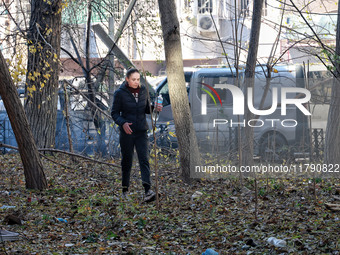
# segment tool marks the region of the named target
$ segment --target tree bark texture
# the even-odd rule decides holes
[[[259,41],[260,30],[261,24],[261,16],[262,12],[263,0],[254,0],[253,5],[253,10],[251,32],[249,42],[249,47],[246,65],[245,76],[245,84],[247,88],[254,88],[255,69],[256,65],[257,56]],[[242,165],[253,165],[253,145],[254,137],[253,128],[245,124],[244,130],[244,134],[242,137]],[[244,117],[246,121],[254,118],[253,114],[248,110],[247,104],[245,99],[245,115]],[[247,89],[246,94],[247,96]]]
[[[182,172],[182,177],[185,182],[190,182],[190,166],[192,166],[199,162],[199,153],[195,131],[194,131],[192,118],[185,83],[180,35],[180,25],[177,16],[175,2],[174,0],[158,0],[163,36],[166,61],[166,68],[169,87],[169,91],[176,131],[176,135],[178,140],[180,156],[180,161]]]
[[[45,175],[43,171],[43,166],[35,143],[25,113],[24,109],[18,96],[17,89],[12,80],[4,58],[0,50],[0,93],[10,120],[13,131],[15,135],[23,165],[26,184],[26,188],[42,190],[47,187],[47,183]]]
[[[335,65],[335,74],[336,76],[333,83],[332,87],[332,91],[329,111],[328,116],[327,128],[326,132],[325,155],[325,163],[330,164],[340,164],[340,64],[338,59]],[[337,21],[336,38],[336,51],[335,53],[338,58],[340,55],[340,21],[339,17]],[[338,4],[338,18],[340,13],[340,4]]]
[[[31,5],[31,12],[30,25],[28,33],[28,60],[26,82],[26,93],[25,108],[28,120],[30,124],[34,138],[38,147],[43,148],[49,148],[54,147],[55,143],[58,90],[59,63],[60,49],[61,13],[62,9],[61,5],[62,1],[58,0],[47,1],[41,0],[32,0]]]

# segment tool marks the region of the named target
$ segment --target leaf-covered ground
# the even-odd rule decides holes
[[[325,208],[324,202],[339,203],[340,189],[339,180],[317,180],[315,200],[312,180],[264,180],[259,182],[258,197],[258,222],[254,218],[255,202],[254,184],[252,180],[245,180],[242,189],[237,180],[196,180],[190,186],[183,183],[179,176],[179,171],[172,162],[160,164],[159,177],[159,184],[161,196],[159,211],[155,202],[148,204],[142,204],[143,193],[138,171],[133,170],[130,200],[125,202],[120,200],[120,169],[82,161],[75,163],[62,154],[52,159],[66,165],[73,165],[74,169],[67,169],[44,159],[45,172],[49,183],[49,189],[42,192],[25,190],[23,170],[18,155],[14,154],[0,155],[0,206],[16,206],[9,209],[0,209],[0,226],[7,230],[20,233],[20,240],[0,244],[0,254],[200,254],[208,248],[212,248],[220,254],[340,254],[340,213],[331,211]],[[277,248],[267,243],[268,237],[275,237],[287,241],[287,247]],[[22,219],[22,225],[8,225],[7,215],[13,215]]]

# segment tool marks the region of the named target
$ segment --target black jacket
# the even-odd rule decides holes
[[[148,125],[146,119],[146,114],[150,114],[149,102],[146,88],[142,85],[139,92],[138,99],[138,104],[134,97],[131,93],[126,86],[126,82],[123,82],[119,89],[115,91],[111,113],[111,115],[116,124],[120,126],[121,130],[123,130],[122,126],[126,122],[134,123],[129,127],[134,131],[144,131],[148,130]]]

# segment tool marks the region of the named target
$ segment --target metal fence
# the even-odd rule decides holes
[[[92,155],[116,157],[120,155],[118,127],[110,120],[102,118],[100,125],[100,129],[95,128],[92,115],[89,110],[83,110],[79,111],[70,111],[70,128],[71,138],[73,145],[74,152],[86,155]],[[312,137],[311,141],[312,145],[306,144],[302,153],[303,157],[318,161],[323,160],[325,138],[323,129],[313,129],[311,133]],[[218,146],[210,146],[209,149],[211,153],[224,153],[230,159],[237,159],[238,153],[238,128],[229,128],[228,136],[223,139],[223,144],[217,142]],[[172,149],[176,149],[178,146],[174,125],[159,125],[156,132],[157,144],[160,148]],[[58,110],[57,117],[57,122],[56,141],[55,148],[68,151],[70,146],[69,145],[66,123],[66,119],[63,111]],[[0,112],[0,142],[8,145],[17,146],[16,140],[6,112]],[[280,155],[284,158],[292,157],[292,152],[300,151],[302,148],[285,148],[284,154]],[[10,149],[0,148],[2,153],[6,153]],[[149,137],[151,142],[153,142],[153,136],[150,132]],[[213,139],[220,139],[216,137],[209,141],[214,144]]]
[[[94,126],[93,121],[88,111],[80,111],[70,113],[70,127],[71,139],[73,146],[74,152],[89,155],[112,156],[114,157],[119,155],[118,140],[117,127],[114,126],[112,121],[102,121],[100,130],[97,130]],[[57,116],[57,120],[55,148],[68,151],[70,146],[66,127],[66,119],[62,111],[58,111]],[[2,112],[0,115],[0,143],[17,146],[16,140],[6,112]],[[2,153],[10,152],[10,149],[4,148],[0,148]]]
[[[323,159],[324,151],[324,145],[325,141],[324,136],[324,130],[322,129],[313,129],[312,132],[312,142],[313,146],[311,147],[311,151],[312,159],[315,160],[319,160],[319,161]]]
[[[11,126],[10,122],[6,113],[2,112],[1,114],[0,112],[0,141],[1,143],[8,144],[13,146],[17,146],[17,145],[14,133]],[[0,151],[2,151],[2,153],[6,153],[7,149],[3,148],[0,148]]]
[[[0,142],[6,143],[5,140],[6,142],[5,127],[5,121],[3,120],[4,121],[0,121]],[[1,150],[4,154],[5,152],[5,148],[2,148]]]

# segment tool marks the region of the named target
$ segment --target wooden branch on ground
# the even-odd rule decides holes
[[[340,211],[340,204],[337,204],[325,203],[326,208],[332,211]]]
[[[76,170],[78,169],[72,167],[58,162],[49,158],[41,153],[40,152],[40,156],[41,156],[47,160],[52,162],[53,163],[61,166],[67,169],[71,169]]]
[[[43,151],[47,151],[59,153],[67,154],[67,155],[79,157],[84,159],[87,160],[97,163],[111,166],[116,167],[120,167],[120,165],[105,162],[94,159],[78,154],[65,151],[56,149],[45,148],[41,148],[37,150],[40,152]],[[8,148],[11,149],[18,150],[18,148],[14,146],[9,145],[1,143],[0,142],[0,147]]]

